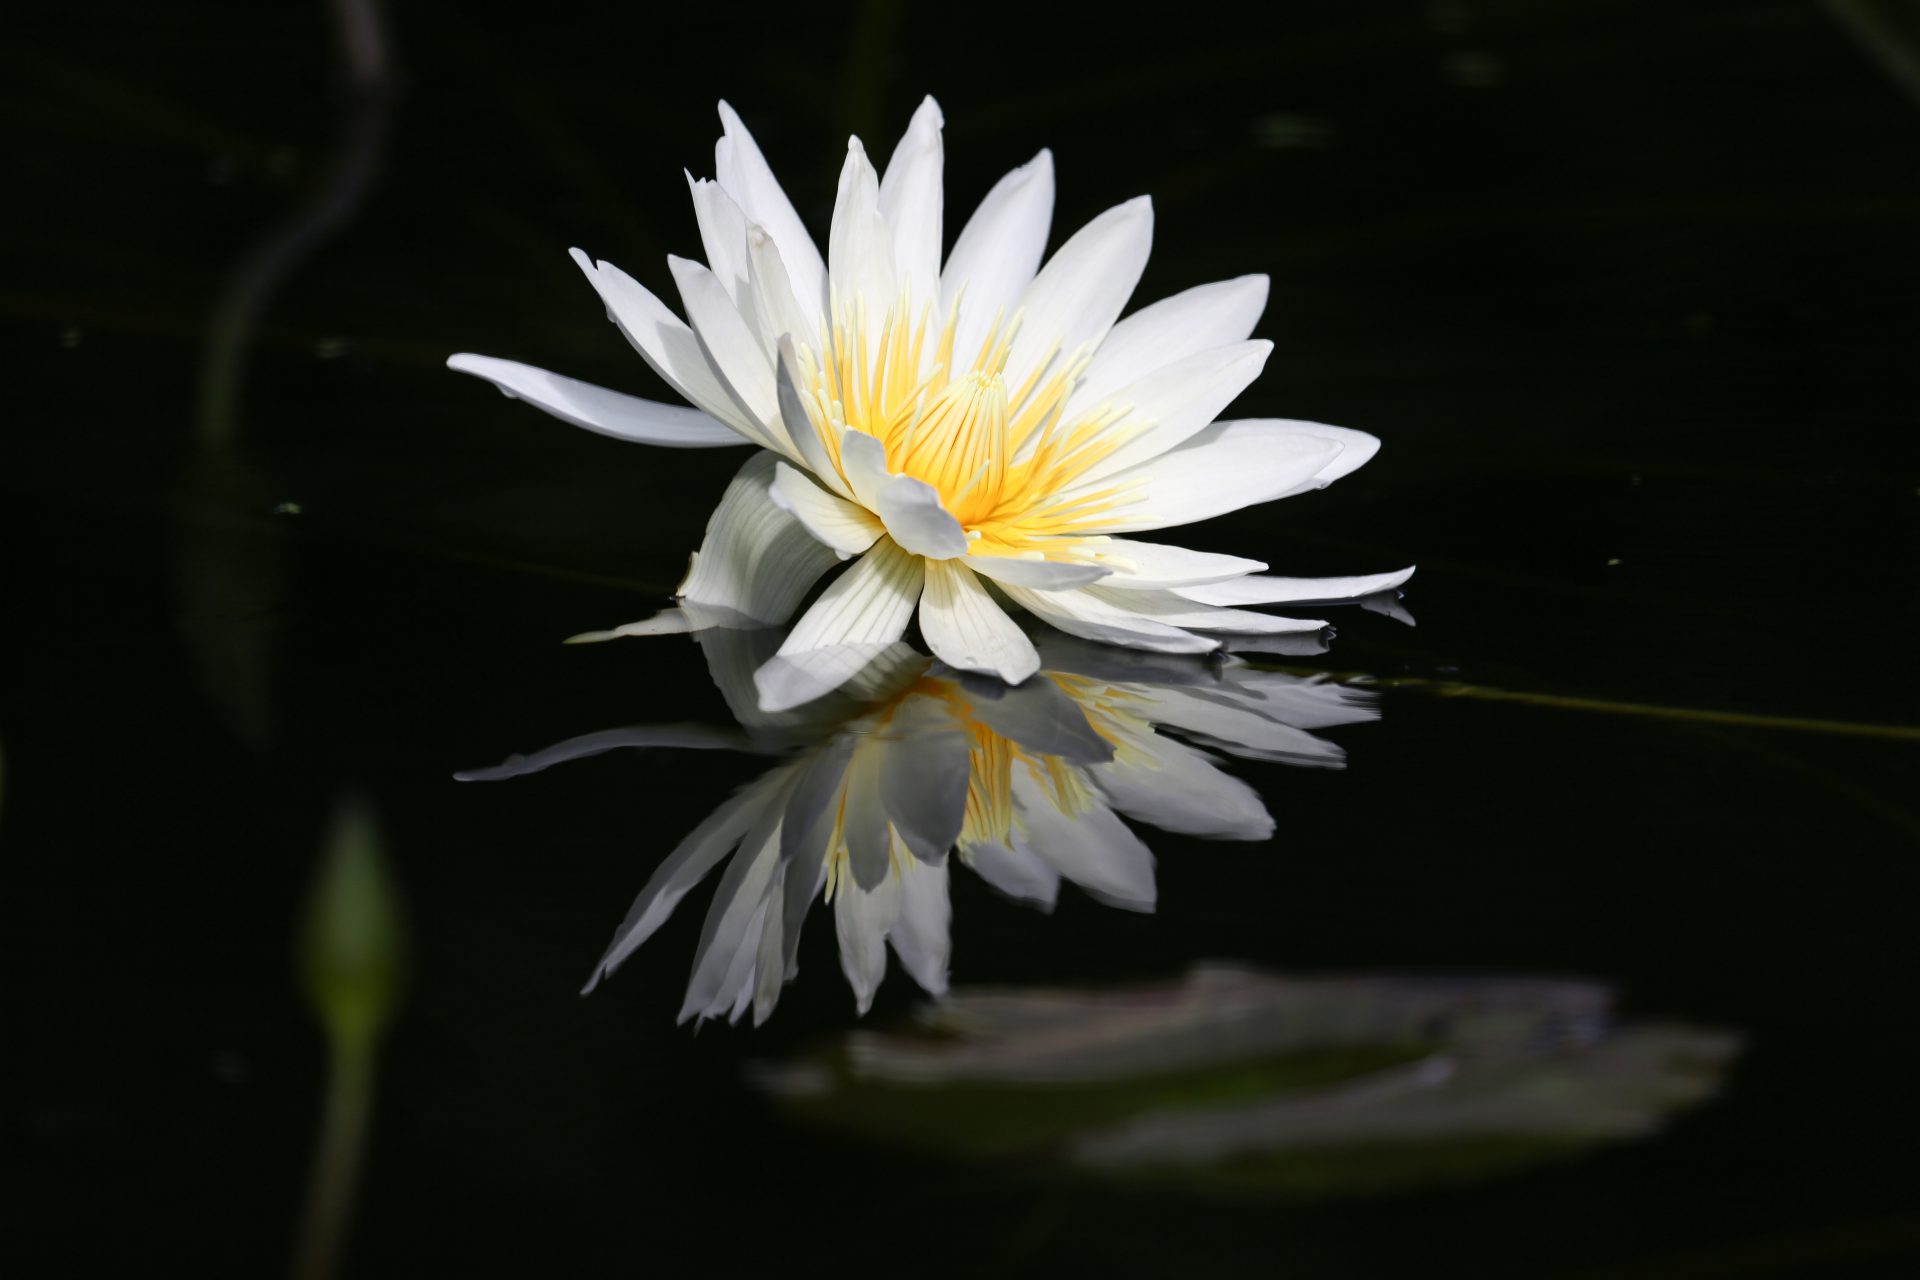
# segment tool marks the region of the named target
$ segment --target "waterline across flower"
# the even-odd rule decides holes
[[[916,613],[925,642],[949,666],[1018,683],[1039,670],[1038,652],[1002,605],[1006,601],[1082,638],[1159,652],[1190,653],[1325,627],[1321,620],[1274,617],[1244,605],[1333,603],[1399,587],[1413,570],[1355,578],[1295,579],[1266,576],[1262,562],[1129,538],[1325,486],[1370,460],[1379,442],[1363,432],[1294,420],[1214,420],[1261,371],[1271,344],[1248,339],[1267,298],[1267,279],[1256,275],[1190,289],[1119,319],[1148,258],[1154,215],[1144,196],[1097,216],[1041,264],[1053,207],[1052,157],[1045,151],[998,182],[960,233],[943,265],[942,114],[927,98],[881,175],[851,139],[823,259],[743,124],[724,102],[715,180],[689,179],[707,264],[669,257],[686,321],[617,267],[573,253],[617,325],[657,373],[696,408],[658,404],[489,356],[455,355],[448,363],[576,425],[616,437],[672,447],[759,446],[724,495],[678,594],[690,614],[771,625],[786,621],[829,568],[854,561],[815,601],[755,679],[763,707],[795,707],[836,687],[904,634]],[[649,634],[667,625],[643,622],[595,636]]]

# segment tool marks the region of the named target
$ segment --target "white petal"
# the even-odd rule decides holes
[[[1304,421],[1265,420],[1294,432],[1338,444],[1342,450],[1326,465],[1316,472],[1310,481],[1301,483],[1294,492],[1302,492],[1325,487],[1358,469],[1373,458],[1380,448],[1380,441],[1370,434],[1352,429]]]
[[[1266,575],[1247,577],[1205,585],[1177,584],[1178,595],[1201,603],[1227,606],[1288,603],[1335,603],[1398,588],[1411,578],[1416,569],[1410,566],[1400,571],[1373,575],[1324,578],[1290,578]]]
[[[1044,254],[1054,202],[1054,176],[1050,151],[1042,150],[1031,162],[1005,175],[983,200],[958,237],[941,276],[940,314],[943,319],[956,303],[960,306],[954,346],[956,361],[963,369],[971,366],[996,316],[1010,320],[1019,296],[1033,278]]]
[[[771,491],[773,501],[798,519],[815,538],[838,553],[843,559],[866,551],[885,530],[880,520],[864,508],[827,492],[804,474],[784,463],[778,463]]]
[[[1067,241],[1046,264],[1023,293],[1017,307],[1023,319],[1006,367],[1007,386],[1018,389],[1049,356],[1069,357],[1078,350],[1091,351],[1104,338],[1136,286],[1151,248],[1153,217],[1149,197],[1139,197],[1099,215]]]
[[[748,437],[700,410],[642,399],[548,372],[530,365],[463,352],[449,357],[447,367],[488,380],[510,398],[527,402],[572,425],[615,438],[677,448],[727,447],[751,442]]]
[[[1113,570],[1111,576],[1101,581],[1103,587],[1125,590],[1177,587],[1185,594],[1188,586],[1217,583],[1255,573],[1268,567],[1262,562],[1223,554],[1195,551],[1180,547],[1111,537],[1099,550],[1099,559]],[[1206,601],[1210,603],[1230,603],[1226,601]]]
[[[872,891],[862,890],[843,877],[836,889],[834,903],[842,967],[855,993],[858,1011],[863,1015],[869,1010],[873,997],[885,975],[887,934],[899,916],[901,904],[899,878],[889,875]]]
[[[676,594],[689,602],[730,610],[765,624],[784,623],[820,576],[838,561],[834,552],[809,535],[798,519],[775,504],[769,492],[777,461],[770,453],[758,452],[737,473],[708,523],[705,538]]]
[[[763,710],[780,710],[807,702],[837,687],[904,633],[921,592],[924,562],[904,552],[889,540],[881,540],[825,591],[797,624],[777,653],[755,676]],[[828,655],[808,659],[809,654]]]
[[[1158,734],[1125,757],[1094,771],[1094,777],[1118,811],[1133,819],[1169,831],[1215,839],[1264,840],[1273,834],[1274,822],[1256,791],[1243,781],[1222,771],[1207,753]]]
[[[779,247],[780,256],[791,275],[793,293],[805,308],[824,311],[826,303],[825,267],[818,250],[747,129],[725,101],[718,104],[725,135],[716,146],[716,177],[750,220],[765,228]]]
[[[596,643],[621,638],[689,634],[698,636],[715,629],[746,629],[765,628],[767,624],[736,609],[683,599],[677,607],[661,610],[646,619],[622,625],[609,630],[587,632],[568,637],[564,644]]]
[[[967,671],[990,673],[1016,685],[1039,670],[1040,657],[1023,631],[991,597],[968,567],[959,561],[930,561],[926,567],[926,582],[919,613],[921,632],[934,655],[950,666]]]
[[[696,219],[708,265],[724,288],[729,298],[744,309],[749,305],[746,231],[747,221],[739,206],[717,182],[696,178],[687,173]]]
[[[853,498],[855,494],[827,452],[822,430],[825,425],[814,420],[811,398],[801,396],[797,388],[805,383],[792,335],[785,335],[779,341],[779,359],[776,374],[777,393],[784,427],[807,471],[826,488],[843,498]],[[881,468],[884,474],[884,446]]]
[[[643,286],[611,263],[594,262],[577,247],[569,252],[609,309],[607,314],[654,371],[690,402],[757,441],[763,437],[764,429],[744,410],[716,373],[694,332]]]
[[[722,804],[675,848],[655,871],[633,903],[582,992],[590,992],[663,924],[686,893],[738,844],[768,804],[778,799],[783,781],[775,771],[748,785]]]
[[[1193,288],[1150,305],[1117,322],[1101,344],[1080,383],[1068,400],[1064,416],[1070,420],[1128,383],[1170,363],[1208,349],[1242,341],[1249,337],[1268,299],[1268,279],[1263,275],[1253,275]]]
[[[886,642],[850,642],[827,645],[802,652],[776,654],[762,665],[753,675],[761,711],[770,713],[785,711],[813,702],[853,681],[877,662],[882,661],[895,646]]]
[[[871,510],[877,510],[881,494],[892,477],[888,470],[884,444],[875,437],[853,428],[845,428],[840,435],[840,466],[852,491],[853,499]]]
[[[811,345],[817,345],[818,312],[801,305],[793,291],[790,277],[772,237],[757,224],[749,224],[746,232],[749,294],[757,316],[757,328],[763,336],[771,340],[776,351],[781,337],[792,335]]]
[[[1273,345],[1264,340],[1208,350],[1172,363],[1114,393],[1108,403],[1127,412],[1110,430],[1131,435],[1124,443],[1086,469],[1075,484],[1090,485],[1131,466],[1158,457],[1194,436],[1211,422],[1260,374]]]
[[[1159,528],[1195,522],[1248,506],[1281,498],[1318,485],[1320,475],[1337,467],[1344,447],[1339,441],[1299,428],[1315,425],[1272,420],[1240,420],[1215,423],[1170,452],[1106,479],[1101,486],[1132,485],[1131,495],[1101,528],[1102,532],[1121,532]]]
[[[1083,813],[1064,814],[1027,770],[1014,770],[1013,781],[1017,823],[1026,827],[1018,842],[1098,899],[1129,910],[1152,911],[1156,897],[1151,850],[1122,822],[1099,801]]]
[[[895,263],[899,279],[920,305],[930,305],[937,299],[942,241],[942,114],[930,95],[920,105],[891,157],[879,188],[879,206],[891,229]]]
[[[459,781],[495,781],[530,775],[560,764],[623,749],[648,749],[666,747],[687,750],[750,750],[749,741],[740,733],[702,725],[681,725],[665,724],[606,730],[578,736],[526,755],[515,753],[497,766],[458,771],[452,776]]]
[[[712,272],[702,264],[670,255],[668,261],[694,332],[711,365],[744,413],[760,426],[760,438],[769,446],[787,453],[785,432],[780,423],[771,355]]]
[[[878,492],[875,509],[895,542],[909,552],[937,562],[967,555],[969,544],[966,532],[959,523],[942,505],[939,492],[926,482],[901,474],[888,479]]]
[[[1165,590],[1110,591],[1103,586],[1096,586],[1086,591],[1111,606],[1170,626],[1198,630],[1241,633],[1272,634],[1318,631],[1328,625],[1322,620],[1288,618],[1251,611],[1199,605],[1180,594]]]
[[[951,949],[951,913],[946,866],[904,865],[899,876],[901,903],[899,917],[887,936],[904,969],[929,995],[940,996],[946,992]]]
[[[1081,590],[1037,591],[1003,583],[1007,597],[1061,630],[1087,639],[1165,653],[1205,653],[1217,648],[1219,642],[1184,631],[1177,627],[1146,619],[1132,612],[1114,606]]]
[[[1044,591],[1054,591],[1087,585],[1108,576],[1110,571],[1098,565],[1012,556],[973,554],[966,559],[968,567],[980,574],[1008,586],[1019,586]]]
[[[878,179],[858,138],[851,138],[839,182],[830,230],[828,262],[830,292],[835,306],[843,309],[860,308],[870,356],[876,350],[884,318],[895,297],[896,275],[891,234],[879,205]]]
[[[1012,848],[996,843],[983,843],[971,847],[966,853],[966,861],[990,886],[1008,897],[1051,911],[1057,901],[1060,873],[1029,850]]]

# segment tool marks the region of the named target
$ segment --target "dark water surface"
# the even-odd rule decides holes
[[[295,978],[296,931],[336,800],[356,788],[376,813],[407,926],[404,1000],[385,1040],[343,1275],[831,1272],[1577,1276],[1910,1275],[1920,1263],[1916,987],[1916,393],[1920,393],[1920,60],[1900,4],[1460,1],[1064,14],[587,9],[420,5],[393,15],[394,77],[345,78],[322,6],[89,5],[26,21],[3,56],[8,197],[0,255],[9,424],[0,439],[9,661],[0,688],[0,1272],[273,1275],[292,1251],[327,1075],[326,1045]],[[1624,1017],[1739,1033],[1720,1094],[1651,1136],[1504,1173],[1359,1194],[1217,1196],[1198,1186],[1088,1181],[1022,1160],[982,1165],[799,1123],[746,1080],[748,1063],[791,1060],[856,1025],[824,910],[810,924],[796,980],[764,1028],[674,1025],[706,890],[588,1000],[575,994],[635,892],[675,841],[768,762],[727,751],[616,753],[493,786],[455,784],[452,772],[619,724],[731,723],[699,646],[677,637],[562,648],[561,637],[642,617],[663,603],[739,453],[651,451],[570,430],[440,367],[455,349],[501,354],[643,394],[659,394],[563,254],[577,243],[670,295],[663,254],[698,252],[679,166],[707,173],[717,96],[739,106],[817,234],[849,127],[883,151],[926,91],[946,109],[948,232],[1000,173],[1050,145],[1061,174],[1054,240],[1121,198],[1154,195],[1158,244],[1138,299],[1254,270],[1273,276],[1268,371],[1234,410],[1359,426],[1386,441],[1374,463],[1325,492],[1220,518],[1180,540],[1315,575],[1422,566],[1405,599],[1419,626],[1346,609],[1332,651],[1288,666],[1379,678],[1381,718],[1325,731],[1348,752],[1345,771],[1235,761],[1278,823],[1271,843],[1214,843],[1156,831],[1158,911],[1122,912],[1068,887],[1048,916],[954,874],[954,982],[1024,988],[1163,984],[1212,959],[1288,974],[1578,976],[1613,985]],[[340,205],[264,301],[225,444],[203,393],[212,314],[251,245],[332,190]],[[866,1023],[887,1027],[919,1000],[896,964]],[[334,168],[343,129],[366,165]]]

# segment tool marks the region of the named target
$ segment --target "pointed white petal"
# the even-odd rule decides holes
[[[1005,175],[988,194],[961,232],[941,276],[940,319],[959,303],[959,313],[953,350],[959,367],[970,368],[997,314],[1009,320],[1020,295],[1034,277],[1045,250],[1054,202],[1054,178],[1051,153],[1043,149],[1031,162]]]
[[[854,492],[827,451],[822,431],[832,429],[815,419],[811,399],[800,394],[798,389],[805,382],[792,335],[785,335],[780,340],[776,378],[777,392],[783,424],[806,470],[827,489],[843,498],[853,499]],[[884,473],[884,446],[881,468]]]
[[[750,438],[700,410],[641,399],[516,362],[462,352],[448,358],[448,368],[487,380],[512,399],[522,400],[572,425],[620,439],[676,448],[727,447],[751,442]]]
[[[1128,300],[1144,268],[1151,246],[1153,218],[1149,197],[1139,197],[1098,216],[1063,244],[1022,294],[1018,307],[1023,319],[1006,367],[1007,386],[1017,389],[1051,356],[1067,357],[1079,350],[1091,351],[1104,338]]]
[[[1244,558],[1122,538],[1109,538],[1097,553],[1101,562],[1112,569],[1111,576],[1101,581],[1103,587],[1122,590],[1181,588],[1184,595],[1188,586],[1217,583],[1257,573],[1267,567],[1264,563]],[[1206,601],[1210,603],[1239,603],[1224,601]]]
[[[1241,420],[1214,423],[1175,449],[1104,480],[1102,487],[1130,485],[1130,494],[1101,528],[1102,532],[1126,532],[1187,524],[1319,486],[1321,474],[1337,468],[1344,447],[1338,440],[1298,428],[1311,425],[1272,420]]]
[[[837,562],[835,552],[812,537],[794,516],[777,506],[769,492],[777,461],[770,453],[758,452],[737,473],[708,523],[705,538],[676,594],[689,602],[729,610],[766,624],[784,623],[822,574]]]
[[[886,531],[880,520],[864,508],[827,492],[804,474],[783,462],[776,465],[776,476],[770,489],[773,501],[794,516],[816,538],[844,558],[866,551]]]
[[[889,478],[878,492],[875,509],[895,542],[908,551],[932,561],[941,561],[967,555],[969,544],[966,532],[955,518],[944,509],[938,491],[924,481],[904,475]]]
[[[749,305],[746,233],[747,221],[739,206],[717,182],[695,178],[689,171],[687,178],[707,264],[726,291],[728,297],[744,310]]]
[[[620,269],[604,261],[596,263],[577,248],[569,252],[607,306],[609,317],[654,371],[688,401],[755,440],[760,440],[765,431],[741,406],[716,373],[694,332],[657,298]]]
[[[738,732],[706,726],[665,724],[606,730],[574,737],[529,754],[513,754],[497,766],[458,771],[452,776],[459,781],[495,781],[530,775],[564,763],[622,749],[648,749],[666,747],[696,750],[750,750],[748,740]]]
[[[1251,611],[1200,605],[1173,591],[1155,590],[1111,591],[1102,585],[1087,589],[1087,593],[1118,609],[1171,626],[1187,629],[1239,633],[1276,634],[1319,631],[1328,625],[1322,620],[1282,617]]]
[[[1177,594],[1200,603],[1227,606],[1288,603],[1295,604],[1342,602],[1398,588],[1411,578],[1416,569],[1411,566],[1399,571],[1373,575],[1324,578],[1290,578],[1267,575],[1245,577],[1208,584],[1177,584]]]
[[[736,609],[684,600],[678,606],[658,611],[649,618],[606,630],[581,633],[567,638],[563,644],[597,643],[620,638],[704,633],[716,628],[743,629],[763,628],[769,625]]]
[[[761,711],[770,713],[790,710],[822,698],[854,680],[893,649],[888,642],[849,642],[827,645],[802,652],[779,653],[766,661],[755,673],[754,680]]]
[[[778,799],[783,783],[777,771],[756,780],[728,799],[680,843],[655,871],[633,903],[582,992],[590,992],[663,924],[686,893],[739,844],[766,806]]]
[[[886,961],[886,937],[898,918],[900,910],[900,888],[897,877],[889,875],[873,891],[862,890],[843,877],[833,895],[842,967],[855,993],[858,1011],[863,1015],[870,1009],[873,997],[885,975]]]
[[[828,268],[830,293],[835,306],[844,309],[860,308],[870,353],[877,348],[883,318],[894,301],[896,276],[891,233],[879,207],[878,179],[858,138],[851,138],[839,182],[829,238]]]
[[[970,867],[997,891],[1011,898],[1051,911],[1057,901],[1060,873],[1029,850],[1012,848],[998,843],[982,843],[967,849],[965,859]]]
[[[1373,458],[1380,448],[1380,441],[1370,434],[1352,429],[1311,422],[1279,420],[1254,420],[1267,422],[1271,425],[1340,445],[1340,451],[1330,462],[1315,473],[1310,482],[1301,483],[1294,492],[1302,492],[1325,487],[1358,469]]]
[[[882,492],[892,477],[888,471],[885,445],[873,436],[853,428],[846,428],[840,434],[840,466],[851,489],[851,498],[871,510],[877,510]]]
[[[1193,288],[1150,305],[1117,322],[1101,344],[1080,383],[1068,400],[1064,416],[1071,419],[1128,383],[1173,362],[1208,349],[1242,341],[1249,337],[1268,299],[1268,279],[1263,275],[1253,275]]]
[[[781,338],[790,334],[810,345],[817,345],[818,312],[801,305],[793,291],[791,280],[773,238],[757,224],[749,224],[746,233],[748,268],[748,292],[757,316],[757,329],[777,349]]]
[[[887,936],[904,969],[929,995],[940,996],[946,992],[951,949],[951,913],[946,866],[904,865],[899,876],[901,904],[899,917]]]
[[[918,305],[931,305],[937,297],[942,241],[942,114],[931,96],[924,99],[891,157],[879,187],[879,207],[891,230],[895,264],[901,285],[907,288]]]
[[[749,219],[765,228],[779,247],[780,256],[791,276],[793,293],[805,308],[824,311],[826,299],[825,267],[818,250],[747,129],[730,106],[722,100],[718,108],[725,134],[716,147],[716,177]]]
[[[1111,571],[1099,565],[990,554],[970,554],[966,562],[968,567],[977,573],[1009,586],[1018,586],[1044,591],[1054,591],[1083,586],[1103,579]]]
[[[1119,812],[1130,818],[1167,831],[1215,839],[1264,840],[1273,834],[1274,822],[1257,793],[1243,781],[1222,771],[1206,752],[1157,734],[1141,745],[1139,750],[1094,771],[1094,778]]]
[[[904,552],[889,540],[881,540],[825,591],[795,627],[774,657],[755,676],[763,710],[782,710],[813,699],[837,687],[904,633],[921,592],[924,562]]]
[[[1017,843],[1046,861],[1068,879],[1107,904],[1131,910],[1152,911],[1156,898],[1152,854],[1145,844],[1101,802],[1095,802],[1085,812],[1065,814],[1026,770],[1015,770],[1013,780],[1017,824],[1026,828]]]
[[[1040,658],[1029,638],[994,600],[964,562],[935,560],[926,565],[926,583],[919,614],[922,635],[937,658],[958,669],[992,674],[1016,685],[1039,670]]]
[[[702,264],[670,255],[668,261],[694,332],[710,364],[738,405],[760,428],[760,436],[769,446],[787,453],[785,431],[780,425],[771,355],[712,272]]]
[[[1194,436],[1211,422],[1260,374],[1273,345],[1263,339],[1209,350],[1172,363],[1124,387],[1106,402],[1126,413],[1111,429],[1129,435],[1124,443],[1086,469],[1076,483],[1088,486],[1131,466],[1158,457]]]
[[[1084,590],[1036,591],[1003,583],[1007,597],[1059,629],[1087,639],[1165,653],[1205,653],[1219,647],[1216,640],[1191,634],[1174,626],[1147,619],[1131,611],[1114,606]]]

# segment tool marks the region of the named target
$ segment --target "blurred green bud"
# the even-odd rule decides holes
[[[397,1007],[404,979],[404,932],[396,890],[382,853],[380,832],[371,808],[361,796],[349,795],[337,805],[306,909],[299,960],[309,998],[330,1036],[337,1044],[368,1045],[379,1035]]]

